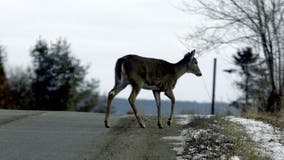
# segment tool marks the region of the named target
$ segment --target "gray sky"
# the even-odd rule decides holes
[[[0,44],[4,45],[8,54],[8,66],[26,66],[30,64],[31,60],[29,54],[31,48],[39,37],[50,41],[54,41],[60,37],[66,38],[71,44],[71,48],[76,57],[80,59],[82,63],[91,65],[88,76],[100,80],[100,93],[106,93],[113,87],[114,81],[114,66],[117,58],[127,54],[137,54],[148,57],[161,58],[173,62],[178,62],[188,50],[179,42],[179,36],[183,36],[196,26],[201,24],[200,18],[196,16],[191,16],[173,7],[180,5],[174,0],[69,0],[50,0],[46,1],[32,0],[0,0]],[[177,100],[206,101],[211,101],[207,91],[208,90],[211,97],[213,57],[218,57],[217,84],[216,100],[228,102],[235,99],[238,93],[232,83],[233,77],[225,74],[222,70],[231,67],[231,56],[235,51],[231,49],[220,55],[212,53],[204,54],[198,58],[200,67],[203,74],[203,78],[196,77],[191,74],[184,75],[178,82],[174,91]],[[137,98],[152,98],[152,92],[143,90]],[[131,88],[129,87],[120,93],[117,97],[128,97]]]

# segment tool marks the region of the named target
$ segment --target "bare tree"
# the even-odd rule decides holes
[[[207,23],[188,35],[185,39],[191,44],[196,44],[203,47],[203,49],[214,49],[218,47],[230,44],[242,44],[251,45],[259,48],[265,59],[266,65],[269,72],[270,91],[270,95],[267,101],[267,110],[272,112],[279,109],[281,92],[284,77],[282,72],[283,68],[282,63],[283,59],[284,41],[284,0],[221,0],[215,1],[201,0],[197,0],[194,2],[190,2],[186,0],[184,2],[185,8],[184,10],[194,14],[204,15]]]

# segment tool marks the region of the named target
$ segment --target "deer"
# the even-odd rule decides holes
[[[108,94],[106,110],[105,119],[105,127],[110,128],[109,116],[110,114],[110,108],[112,101],[117,94],[129,85],[133,87],[130,95],[128,99],[130,105],[139,124],[142,129],[146,127],[144,122],[137,110],[135,102],[136,98],[139,93],[140,89],[152,90],[155,100],[157,108],[158,127],[163,128],[161,120],[161,102],[160,93],[163,92],[170,99],[171,103],[171,108],[170,115],[167,122],[168,126],[171,126],[173,119],[175,103],[175,97],[173,91],[177,81],[180,77],[186,73],[190,73],[194,74],[199,77],[203,75],[202,74],[199,68],[197,59],[194,56],[196,51],[194,50],[184,55],[182,59],[176,63],[171,63],[161,59],[157,59],[144,57],[136,55],[127,55],[122,57],[117,60],[115,67],[115,84]]]

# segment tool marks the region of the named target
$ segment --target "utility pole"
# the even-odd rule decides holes
[[[216,79],[216,66],[217,60],[218,59],[214,58],[214,62],[213,73],[213,82],[212,93],[212,97],[211,110],[211,114],[214,115],[215,111],[215,93]]]

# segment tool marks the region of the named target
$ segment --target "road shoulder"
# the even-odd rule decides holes
[[[164,129],[159,129],[157,125],[156,116],[142,116],[147,126],[144,129],[139,127],[136,120],[134,116],[129,116],[124,118],[123,118],[114,126],[110,130],[106,136],[106,141],[100,151],[96,153],[94,159],[99,160],[109,160],[113,159],[120,160],[146,160],[171,160],[176,158],[176,153],[172,149],[171,144],[161,139],[167,136],[173,136],[179,134],[181,126],[174,123],[172,127],[166,126],[166,117],[163,117]]]

